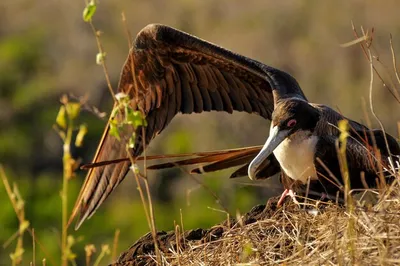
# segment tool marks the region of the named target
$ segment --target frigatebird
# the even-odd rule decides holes
[[[347,156],[352,188],[362,188],[365,180],[368,186],[376,186],[377,169],[389,165],[388,156],[400,154],[400,149],[396,140],[381,130],[371,130],[364,126],[343,116],[327,106],[308,102],[298,83],[292,76],[285,72],[233,52],[168,26],[157,24],[150,24],[139,32],[123,66],[117,90],[130,96],[131,106],[143,112],[147,122],[147,127],[137,127],[133,148],[128,151],[133,158],[138,158],[150,141],[165,128],[177,113],[187,114],[214,111],[255,113],[271,122],[270,136],[264,146],[243,148],[219,152],[198,153],[198,158],[179,161],[181,165],[195,163],[209,163],[196,171],[211,171],[236,166],[241,166],[232,176],[248,175],[251,179],[266,178],[280,172],[286,180],[296,180],[304,184],[309,178],[321,184],[321,190],[338,189],[332,183],[333,175],[341,180],[335,143],[340,132],[336,127],[341,119],[348,119],[351,130],[351,137],[348,141]],[[119,140],[110,134],[110,124],[108,123],[94,158],[92,167],[89,171],[75,205],[71,219],[79,213],[78,228],[86,218],[90,218],[113,190],[119,185],[129,170],[131,162],[124,158],[128,157],[126,146],[133,131],[127,132]],[[380,150],[379,158],[370,155],[372,144]],[[152,168],[160,168],[177,164],[169,163]],[[359,178],[362,171],[364,178]],[[322,168],[319,160],[324,164]]]

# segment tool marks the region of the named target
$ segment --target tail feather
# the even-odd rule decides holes
[[[248,147],[232,150],[215,151],[211,152],[203,153],[203,155],[196,154],[198,157],[152,165],[147,168],[151,170],[187,166],[200,165],[190,171],[194,173],[198,174],[212,172],[238,166],[242,166],[234,172],[229,178],[234,178],[243,176],[247,176],[247,170],[250,163],[263,147],[261,146],[255,146],[253,147]],[[273,154],[271,154],[268,159],[264,161],[260,168],[261,169],[257,174],[257,179],[266,179],[280,172],[281,170],[278,162]]]
[[[190,173],[198,173],[198,174],[206,172],[212,172],[229,168],[245,164],[252,160],[257,154],[258,154],[259,150],[249,150],[251,151],[246,151],[236,154],[231,154],[219,160],[201,167],[193,169]]]
[[[250,163],[248,163],[244,165],[231,174],[230,178],[236,178],[243,177],[248,175],[248,168]]]
[[[150,155],[137,157],[135,160],[138,161],[149,160],[164,159],[168,159],[184,157],[197,156],[204,154],[203,152],[201,153],[190,153],[176,154],[156,155]],[[80,169],[85,170],[89,170],[89,169],[107,165],[120,163],[131,160],[127,157],[123,158],[111,160],[108,160],[96,162],[85,164],[80,167]],[[216,153],[214,152],[209,152],[212,153]]]
[[[192,165],[200,164],[204,163],[208,163],[217,161],[222,160],[228,156],[225,154],[211,154],[213,155],[209,155],[193,158],[192,158],[181,160],[170,162],[163,163],[149,166],[148,165],[147,169],[152,170],[156,170],[170,168],[181,166]]]
[[[256,178],[257,179],[266,179],[276,174],[281,172],[281,169],[279,164],[275,157],[276,156],[270,155],[270,157],[266,160],[263,163],[260,167],[261,170],[257,173]],[[246,176],[248,175],[248,169],[250,162],[248,162],[240,168],[235,171],[230,177],[231,178],[236,178]]]
[[[90,218],[95,212],[100,205],[117,186],[122,181],[129,170],[130,161],[123,161],[118,163],[102,165],[94,168],[90,168],[77,200],[68,223],[68,226],[79,213],[79,217],[75,229],[78,229],[85,219]],[[126,148],[126,139],[117,140],[115,137],[108,134],[109,126],[108,124],[107,126],[95,155],[94,163],[104,161],[110,158],[122,158],[127,157]]]
[[[97,187],[95,189],[96,192],[92,194],[90,198],[88,198],[87,202],[91,202],[86,212],[88,213],[88,218],[90,218],[109,195],[119,184],[125,177],[129,170],[130,162],[125,162],[123,163],[117,164],[112,167],[106,167],[102,175],[101,180],[105,180],[103,182],[99,182]]]
[[[211,163],[226,160],[235,156],[239,156],[243,154],[253,153],[257,153],[263,146],[255,146],[253,147],[248,147],[236,149],[221,150],[217,151],[205,152],[200,152],[189,154],[198,157],[181,160],[152,165],[147,167],[147,169],[152,170],[171,168],[179,166],[193,165],[207,163]],[[238,164],[234,165],[237,166]]]
[[[186,153],[176,154],[172,154],[154,155],[140,156],[135,159],[137,161],[147,160],[164,159],[168,159],[184,157],[201,156],[211,155],[224,154],[235,153],[244,150],[255,149],[259,150],[262,146],[253,146],[255,147],[250,147],[231,149],[203,152]],[[88,170],[92,168],[103,166],[111,164],[117,164],[126,161],[127,161],[131,160],[127,157],[123,158],[122,158],[110,160],[98,161],[82,165],[80,169],[84,170]],[[150,169],[154,169],[152,168],[147,168]]]

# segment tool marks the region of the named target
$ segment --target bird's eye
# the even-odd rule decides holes
[[[297,121],[294,119],[292,119],[288,121],[287,126],[288,127],[292,127],[296,125]]]

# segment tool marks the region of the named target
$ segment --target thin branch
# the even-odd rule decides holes
[[[397,67],[395,51],[394,51],[392,39],[392,35],[390,33],[390,47],[392,55],[393,66],[394,70],[397,80],[400,86],[400,79]]]
[[[110,80],[107,67],[105,63],[105,62],[104,58],[101,62],[106,80],[109,91],[114,101],[115,102],[116,102],[116,98]],[[104,54],[104,50],[100,40],[100,34],[96,29],[92,21],[93,20],[90,20],[90,24],[93,32],[95,36],[98,49],[100,54],[102,55]]]
[[[392,95],[400,104],[400,98],[396,96],[392,89],[388,86],[374,65],[372,65],[372,67],[375,72],[380,80],[382,84]],[[365,46],[364,47],[364,43],[360,43],[360,47],[361,47],[365,57],[369,62],[369,58],[368,53]],[[360,38],[360,37],[352,21],[352,29],[354,34],[356,38]],[[371,37],[372,39],[372,36]]]
[[[374,72],[372,55],[370,50],[368,50],[370,66],[370,72],[371,78],[370,78],[369,97],[369,102],[371,111],[374,117],[377,121],[382,129],[385,142],[386,148],[389,154],[390,159],[389,162],[393,169],[393,161],[388,142],[386,135],[386,132],[384,128],[383,124],[375,112],[373,104],[372,93],[373,88]]]

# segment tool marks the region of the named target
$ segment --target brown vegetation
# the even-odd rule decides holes
[[[280,208],[276,208],[276,198],[272,199],[265,205],[256,206],[248,213],[238,219],[231,219],[209,229],[200,229],[190,230],[180,235],[179,230],[168,232],[158,232],[158,241],[164,265],[266,265],[275,264],[298,265],[344,265],[353,264],[364,265],[368,264],[375,265],[395,264],[400,263],[400,228],[398,222],[400,214],[400,196],[397,192],[373,207],[358,206],[352,215],[344,208],[331,204],[313,202],[300,207],[290,202]],[[151,235],[145,235],[120,256],[114,266],[131,265],[148,265],[155,264],[154,247]],[[400,191],[397,184],[392,191]]]

